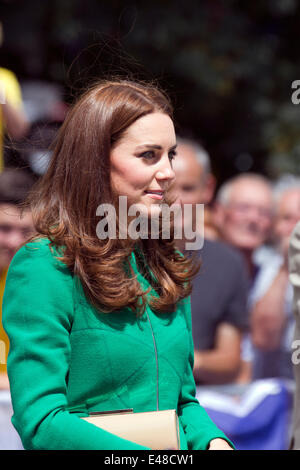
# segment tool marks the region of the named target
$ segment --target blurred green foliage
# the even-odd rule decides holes
[[[66,99],[71,100],[73,95],[92,80],[113,74],[124,75],[130,74],[141,79],[155,79],[169,94],[174,104],[177,130],[201,140],[212,156],[213,166],[219,182],[240,171],[258,171],[274,178],[284,172],[300,173],[300,106],[292,103],[292,82],[300,78],[299,43],[300,5],[296,0],[262,0],[258,2],[231,0],[171,0],[133,1],[128,3],[118,0],[25,0],[0,1],[5,38],[1,53],[2,65],[12,68],[20,77],[55,81],[66,85]]]

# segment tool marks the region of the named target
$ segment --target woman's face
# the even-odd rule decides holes
[[[171,118],[167,115],[159,112],[155,112],[147,115],[139,119],[130,126],[122,137],[114,146],[111,152],[110,158],[111,162],[111,182],[113,190],[117,196],[127,196],[127,207],[133,204],[141,204],[147,215],[154,214],[160,211],[160,205],[164,200],[164,195],[175,176],[172,166],[172,161],[175,155],[176,139],[174,127]]]

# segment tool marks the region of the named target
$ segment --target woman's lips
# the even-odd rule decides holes
[[[164,191],[162,191],[156,190],[158,191],[152,190],[153,191],[148,190],[144,192],[146,193],[145,194],[154,199],[161,200],[163,199],[164,195]]]

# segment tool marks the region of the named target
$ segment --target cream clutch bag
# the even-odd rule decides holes
[[[91,413],[89,417],[81,418],[105,430],[118,436],[154,450],[170,449],[175,450],[180,450],[179,430],[178,419],[176,410],[167,410],[136,413],[131,410],[119,410],[111,412],[107,412]]]

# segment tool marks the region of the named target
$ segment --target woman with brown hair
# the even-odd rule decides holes
[[[85,93],[70,110],[56,140],[52,160],[48,169],[33,191],[30,200],[37,235],[18,251],[9,268],[3,306],[4,326],[10,340],[8,368],[14,413],[12,420],[26,449],[148,449],[80,419],[94,412],[133,408],[134,412],[174,409],[179,413],[180,449],[231,449],[227,438],[211,421],[195,397],[195,386],[192,373],[193,353],[189,300],[191,278],[194,273],[193,264],[176,251],[172,233],[168,239],[158,236],[124,236],[124,215],[120,209],[124,196],[129,207],[138,206],[144,220],[160,215],[162,204],[168,202],[168,190],[174,178],[172,167],[176,144],[171,107],[167,98],[155,87],[122,80],[104,82],[96,85]],[[118,214],[115,230],[107,238],[98,227],[110,205]]]

